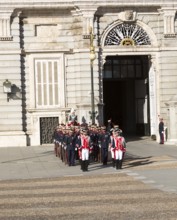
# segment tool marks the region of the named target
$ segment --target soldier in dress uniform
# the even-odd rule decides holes
[[[105,126],[101,128],[102,132],[99,136],[99,137],[98,141],[101,152],[101,160],[103,164],[103,165],[107,165],[108,157],[108,151],[110,136],[109,132],[106,131],[106,127]]]
[[[120,133],[121,135],[121,130],[119,129],[115,129],[113,133],[113,138],[111,140],[111,144],[110,144],[113,154],[114,152],[114,157],[116,165],[116,169],[120,169],[122,168],[123,156],[123,152],[127,151],[126,150],[126,143],[124,137],[121,136]]]
[[[89,160],[89,156],[91,149],[91,143],[90,138],[88,134],[88,131],[87,130],[83,130],[80,138],[78,144],[77,142],[78,146],[78,147],[81,152],[81,169],[84,171],[88,171]]]

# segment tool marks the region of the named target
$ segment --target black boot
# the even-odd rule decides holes
[[[79,161],[80,168],[82,171],[82,160],[80,158]]]
[[[88,171],[89,160],[86,160],[85,163],[85,171]]]
[[[84,161],[80,160],[81,169],[83,172],[84,166]]]
[[[115,161],[112,157],[112,166],[114,169],[115,165]]]
[[[84,161],[86,160],[82,161],[82,170],[85,171],[86,171],[86,161]]]
[[[119,169],[122,169],[122,162],[124,161],[120,160],[119,163]]]
[[[116,170],[119,169],[119,160],[116,160]]]

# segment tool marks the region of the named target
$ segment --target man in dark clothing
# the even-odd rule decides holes
[[[67,137],[65,141],[67,153],[68,163],[69,166],[74,166],[75,164],[75,154],[76,140],[76,136],[75,136],[73,131],[71,130],[70,129],[69,134]]]
[[[164,144],[164,125],[163,118],[160,118],[159,127],[160,143],[160,144]]]
[[[92,148],[93,146],[92,153],[93,158],[92,158],[95,162],[98,161],[99,148],[98,145],[98,134],[95,129],[97,128],[93,125],[92,125],[89,132],[90,140]]]
[[[101,147],[101,158],[103,165],[107,165],[108,155],[108,149],[109,145],[110,135],[107,131],[106,133],[106,127],[102,127],[102,132],[99,136],[98,142],[99,144],[100,149]]]

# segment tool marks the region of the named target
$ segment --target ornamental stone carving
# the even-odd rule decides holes
[[[132,10],[128,10],[121,12],[118,14],[118,18],[123,21],[129,21],[129,22],[137,20],[136,19],[136,12],[135,12]]]
[[[125,19],[128,20],[132,20],[133,18],[133,11],[132,10],[129,10],[125,11]]]

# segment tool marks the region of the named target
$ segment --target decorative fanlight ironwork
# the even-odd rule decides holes
[[[121,45],[126,46],[143,45],[151,45],[151,42],[149,37],[147,34],[139,25],[135,24],[122,23],[113,28],[108,34],[105,40],[104,46],[105,45]]]

